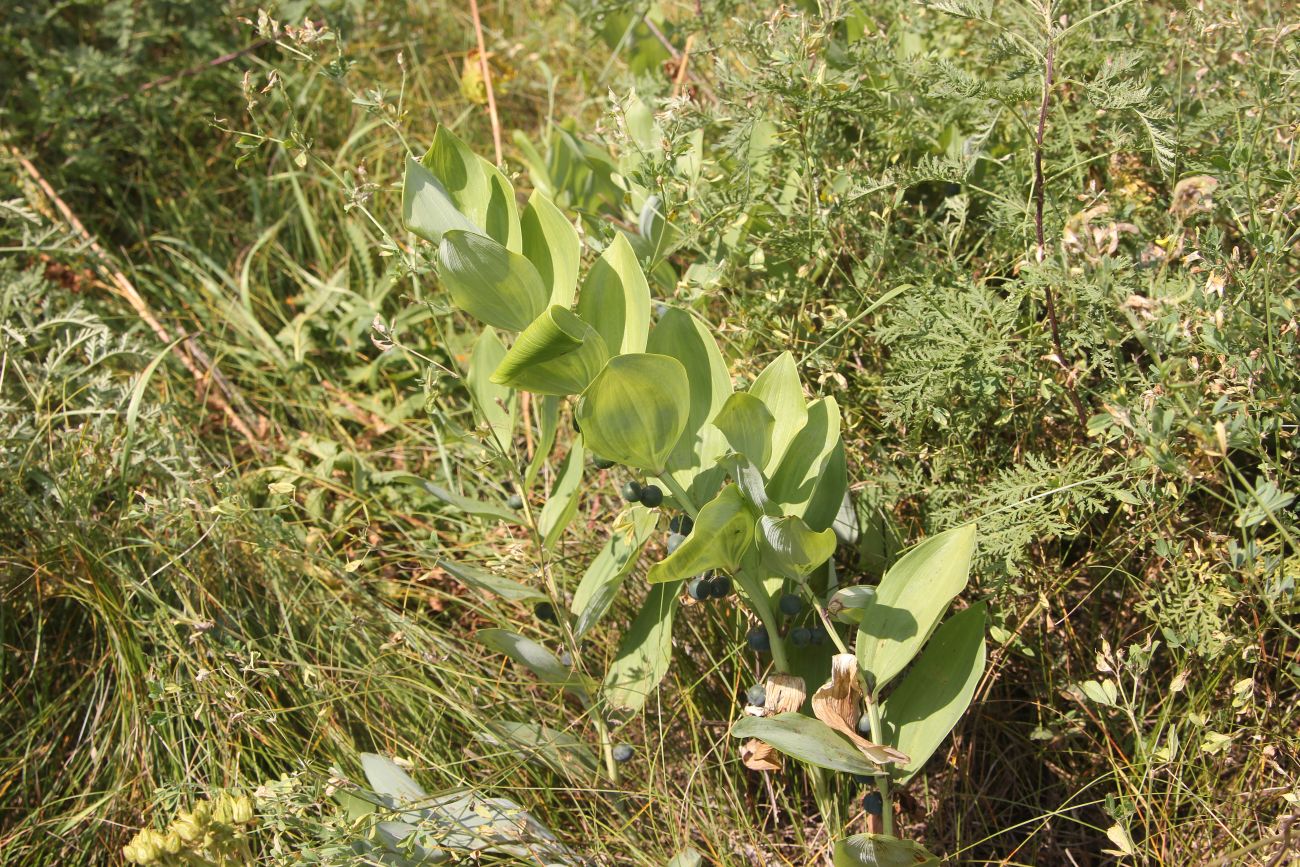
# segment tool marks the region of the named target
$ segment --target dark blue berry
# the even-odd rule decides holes
[[[624,500],[630,503],[640,502],[643,494],[642,486],[637,481],[629,481],[623,487],[621,492]]]
[[[671,533],[679,533],[685,535],[689,535],[693,528],[693,520],[688,516],[683,514],[679,514],[670,519],[669,528]]]
[[[512,494],[507,501],[507,507],[514,510],[518,510],[522,508],[524,504],[523,498],[518,494]]]
[[[748,705],[760,707],[765,705],[766,695],[764,684],[754,684],[747,690],[745,698]]]
[[[711,592],[711,585],[709,581],[702,577],[696,577],[688,581],[686,585],[686,589],[689,596],[696,601],[704,601],[710,598]]]
[[[661,489],[657,485],[651,484],[644,487],[640,496],[640,502],[644,505],[650,508],[655,508],[661,505],[663,501],[663,494]]]
[[[766,652],[770,651],[771,647],[769,635],[764,628],[758,627],[750,631],[747,635],[747,643],[750,649],[756,652]]]
[[[670,555],[676,551],[686,539],[684,535],[674,532],[669,535],[666,545],[667,554]]]
[[[803,648],[808,646],[811,642],[811,630],[805,627],[797,627],[790,632],[790,640],[793,646],[797,648]]]
[[[732,589],[732,581],[728,576],[720,575],[710,580],[710,594],[713,599],[725,599],[731,595]]]
[[[864,810],[870,815],[879,816],[883,816],[883,799],[881,793],[876,790],[864,796],[863,803]]]
[[[784,615],[792,617],[798,615],[803,609],[803,601],[798,595],[787,593],[782,596],[779,601],[779,609]]]
[[[852,776],[855,783],[863,785],[869,784],[872,782],[872,778],[868,775],[856,774]]]
[[[537,604],[534,610],[536,617],[540,620],[553,623],[557,622],[556,614],[553,606],[548,600]]]
[[[627,744],[617,744],[612,751],[612,755],[616,762],[625,763],[632,759],[634,754],[634,750],[632,746]]]
[[[829,636],[824,627],[820,626],[817,626],[812,629],[811,642],[813,646],[821,646],[827,641]]]
[[[593,457],[593,466],[598,470],[603,470],[611,468],[615,465],[614,461],[598,457]]]

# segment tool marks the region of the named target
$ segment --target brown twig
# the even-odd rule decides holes
[[[657,25],[646,16],[642,16],[642,20],[653,35],[670,54],[676,64],[683,64],[682,54],[676,48]],[[710,86],[693,73],[687,72],[686,76],[691,82],[699,87],[711,100],[716,101],[716,96]]]
[[[496,104],[490,69],[479,8],[477,0],[470,0],[471,12],[477,40],[480,69],[485,85],[488,109],[491,124],[496,162],[498,166],[502,164],[503,155],[500,124]]]
[[[1054,39],[1051,33],[1051,22],[1049,13],[1043,90],[1040,106],[1034,154],[1034,193],[1035,205],[1036,257],[1038,263],[1042,263],[1046,255],[1044,229],[1045,185],[1042,164],[1045,129],[1054,75]],[[1044,285],[1044,299],[1052,338],[1058,362],[1066,371],[1066,388],[1082,429],[1086,431],[1088,415],[1072,380],[1073,371],[1067,359],[1062,345],[1053,289],[1050,285]]]
[[[683,84],[688,73],[691,48],[694,40],[694,34],[690,34],[687,38],[678,63],[676,72],[673,83],[671,92],[674,97],[679,96]]]
[[[108,281],[110,286],[128,302],[137,314],[164,344],[172,344],[173,337],[157,318],[126,275],[114,264],[110,256],[94,238],[67,204],[57,193],[32,162],[25,158],[16,148],[9,146],[9,151],[23,169],[42,191],[72,230],[78,235],[91,253],[98,268]],[[206,400],[224,414],[229,422],[244,438],[255,451],[262,451],[261,443],[249,425],[231,405],[232,400],[242,403],[242,399],[206,353],[191,337],[187,336],[173,346],[173,352],[200,385],[210,380],[218,389],[207,391]]]

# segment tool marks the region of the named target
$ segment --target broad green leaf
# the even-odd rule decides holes
[[[736,485],[728,485],[712,500],[700,509],[695,519],[693,530],[673,553],[650,568],[646,579],[652,583],[675,582],[714,568],[730,573],[738,572],[743,556],[753,542],[756,515]]]
[[[619,234],[588,272],[578,299],[577,313],[595,328],[605,340],[611,354],[640,353],[646,350],[649,329],[650,311],[650,293],[644,273],[633,249],[625,237]]]
[[[911,761],[901,769],[904,781],[916,774],[952,730],[970,704],[985,668],[985,608],[981,603],[951,616],[935,633],[906,677],[891,692],[882,705],[882,720],[886,742],[907,754]]]
[[[552,549],[571,521],[577,510],[584,460],[584,450],[581,439],[574,440],[548,498],[541,511],[538,521],[538,529],[543,538],[543,548]]]
[[[378,794],[386,795],[402,803],[419,801],[427,797],[426,791],[421,787],[398,765],[388,758],[373,753],[360,753],[360,760],[363,771],[371,788]]]
[[[643,547],[653,534],[658,520],[658,512],[635,504],[615,518],[613,531],[607,543],[590,563],[574,593],[571,609],[576,616],[574,631],[575,637],[581,637],[594,626],[609,608],[628,573],[632,570]]]
[[[874,690],[879,690],[908,665],[935,627],[952,600],[967,584],[975,539],[975,524],[967,524],[932,537],[918,544],[891,567],[878,586],[876,595],[863,610],[857,641],[857,653],[860,665],[867,674]]]
[[[534,266],[521,255],[510,251],[487,236],[456,230],[444,232],[439,251],[442,281],[446,284],[456,305],[486,324],[512,331],[522,331],[546,308],[547,292]]]
[[[720,431],[707,423],[723,408],[731,392],[731,380],[717,343],[705,325],[685,310],[673,308],[666,311],[649,335],[648,351],[675,358],[682,363],[688,377],[690,396],[690,410],[684,431],[669,458],[674,477],[698,502],[711,497],[723,480],[726,471],[715,463],[726,452],[726,442]]]
[[[757,532],[763,564],[769,573],[793,580],[802,580],[834,554],[837,541],[833,532],[828,529],[819,533],[811,530],[801,518],[792,515],[781,517],[764,516],[759,520]]]
[[[403,476],[395,476],[394,480],[410,481],[417,484],[434,497],[465,513],[480,517],[500,519],[512,523],[519,523],[521,517],[513,511],[495,503],[485,502],[462,496],[411,474]]]
[[[486,646],[503,654],[532,671],[543,683],[569,688],[580,695],[586,695],[575,672],[563,665],[551,651],[536,642],[521,635],[502,629],[479,629],[475,634],[475,639]]]
[[[520,218],[513,188],[508,179],[489,161],[480,157],[479,162],[488,186],[488,196],[485,212],[484,224],[487,235],[500,243],[514,253],[524,253]]]
[[[596,755],[590,746],[567,732],[555,730],[544,725],[504,720],[493,720],[486,723],[489,733],[478,735],[479,739],[508,749],[513,754],[541,762],[561,774],[579,779],[588,778],[598,771],[599,765]]]
[[[652,475],[662,475],[666,462],[685,426],[690,410],[688,377],[681,363],[667,356],[641,353],[617,356],[611,359],[582,394],[577,411],[578,420],[588,446],[604,459],[643,470]]]
[[[574,227],[550,199],[535,190],[530,197],[521,219],[523,254],[534,264],[549,292],[549,304],[571,308],[575,295],[581,255],[580,240]]]
[[[771,442],[775,419],[767,407],[759,398],[747,392],[738,392],[730,395],[711,423],[723,434],[732,451],[744,456],[756,467],[766,466],[771,448]]]
[[[802,513],[805,522],[815,530],[832,529],[840,542],[850,544],[856,540],[856,536],[846,539],[851,533],[856,533],[856,516],[852,510],[852,503],[848,498],[848,485],[846,461],[843,440],[839,438],[824,462]]]
[[[491,377],[493,382],[531,392],[559,397],[582,392],[605,366],[608,355],[603,339],[586,323],[566,308],[552,305],[534,320],[519,336]]]
[[[840,415],[837,403],[832,397],[826,397],[807,404],[805,425],[794,436],[776,470],[770,475],[767,490],[769,497],[783,506],[783,512],[802,516],[826,465],[836,446],[840,444]]]
[[[860,834],[836,841],[833,858],[835,867],[938,867],[940,860],[915,842],[881,834]]]
[[[482,227],[490,195],[488,181],[483,171],[480,159],[466,144],[444,127],[439,126],[435,133],[433,144],[420,161],[440,182],[459,211],[467,217],[475,226]]]
[[[790,443],[807,422],[807,407],[793,356],[788,351],[783,353],[761,372],[749,389],[749,393],[760,399],[766,406],[774,419],[769,456],[762,469],[770,475],[779,465]]]
[[[403,188],[403,220],[408,229],[426,240],[439,243],[446,231],[455,230],[479,232],[478,227],[458,210],[449,193],[430,171],[414,159],[408,158]]]
[[[467,378],[467,385],[474,399],[478,411],[491,430],[497,442],[508,452],[512,443],[514,427],[514,396],[510,389],[495,383],[490,378],[506,354],[505,348],[492,327],[486,327],[476,341],[471,352]]]
[[[805,763],[832,770],[855,774],[868,775],[879,773],[880,769],[865,758],[859,750],[845,737],[818,720],[796,712],[780,714],[766,718],[744,717],[732,726],[731,735],[738,738],[758,738],[779,751]]]
[[[680,582],[653,585],[636,617],[623,638],[615,658],[609,667],[604,684],[604,694],[610,706],[636,712],[641,709],[667,672],[671,661],[673,620],[679,604]]]
[[[515,602],[528,603],[546,600],[548,596],[543,592],[479,568],[440,559],[437,565],[467,586],[481,591],[490,593]]]

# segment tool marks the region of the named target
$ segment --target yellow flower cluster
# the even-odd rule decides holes
[[[229,864],[244,863],[236,857],[247,852],[243,842],[243,829],[254,821],[254,804],[248,796],[223,792],[213,800],[200,801],[191,811],[179,813],[165,831],[143,829],[124,847],[123,854],[127,864],[160,865],[202,863]]]

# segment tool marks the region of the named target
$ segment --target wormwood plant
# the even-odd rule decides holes
[[[564,657],[513,630],[483,628],[476,637],[576,699],[594,724],[607,779],[615,783],[634,750],[615,741],[615,728],[642,709],[671,664],[674,615],[685,600],[732,599],[757,623],[747,639],[751,650],[771,655],[772,674],[754,689],[732,736],[745,739],[740,757],[756,771],[778,770],[784,753],[810,766],[822,815],[835,821],[824,770],[874,777],[879,796],[867,800],[883,832],[843,838],[835,850],[838,864],[938,863],[917,845],[894,837],[891,784],[916,774],[965,711],[984,668],[984,609],[973,605],[940,625],[945,610],[966,585],[976,529],[969,524],[926,540],[895,564],[878,587],[839,588],[831,558],[836,548],[835,520],[848,498],[839,408],[831,396],[806,401],[793,357],[783,353],[742,390],[734,389],[724,358],[707,324],[687,309],[655,304],[630,235],[619,231],[579,283],[582,244],[575,228],[547,196],[535,190],[521,213],[508,178],[442,127],[424,157],[407,161],[402,210],[408,229],[436,246],[436,270],[455,307],[483,323],[464,376],[486,446],[517,492],[503,506],[440,493],[465,511],[520,524],[532,535],[540,563],[540,587],[530,587],[464,564],[445,563],[451,574],[509,600],[536,603],[537,617],[555,624]],[[628,507],[611,519],[612,534],[566,600],[553,550],[577,511],[588,454],[599,469],[620,465],[631,477],[621,491]],[[648,568],[649,593],[610,665],[602,673],[582,652],[581,639],[601,622],[657,528],[672,530],[666,556]],[[525,721],[499,721],[492,728],[503,743],[550,746],[553,754],[587,755],[584,745],[560,741],[557,730]],[[567,403],[576,430],[540,510],[532,495],[542,469],[558,446]],[[638,191],[646,206],[636,247],[659,247],[655,200]],[[807,678],[824,676],[829,655],[830,679],[808,698]],[[840,633],[841,623],[856,627],[855,654]],[[394,345],[397,338],[377,322],[380,345]],[[814,626],[795,625],[807,605]]]

